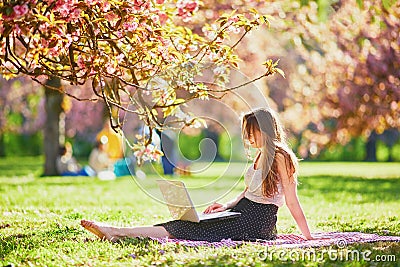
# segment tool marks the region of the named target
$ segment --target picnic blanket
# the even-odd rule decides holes
[[[345,248],[348,244],[359,243],[367,243],[383,241],[396,242],[400,242],[400,236],[381,236],[376,234],[372,234],[357,232],[324,232],[320,233],[312,233],[313,237],[318,238],[325,238],[323,239],[306,240],[302,236],[294,234],[278,234],[276,240],[267,241],[263,240],[256,242],[238,241],[234,241],[230,239],[225,239],[219,242],[198,241],[177,239],[161,238],[151,238],[163,244],[173,243],[193,247],[201,246],[214,247],[233,247],[245,244],[250,244],[252,243],[267,246],[272,246],[280,248],[303,248],[312,247],[337,246],[340,248]]]

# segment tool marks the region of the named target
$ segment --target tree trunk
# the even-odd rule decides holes
[[[47,88],[45,88],[45,100],[46,122],[44,128],[44,148],[45,160],[44,171],[43,176],[53,176],[58,175],[56,165],[56,161],[59,151],[59,118],[62,111],[61,105],[63,98],[63,94],[59,93],[58,91]],[[51,77],[46,83],[46,85],[57,88],[61,88],[61,83],[59,78]]]
[[[5,147],[4,134],[0,133],[0,157],[5,157],[6,155],[5,151]]]
[[[375,131],[373,131],[368,138],[367,142],[366,143],[366,161],[370,161],[376,162],[377,160],[376,153],[376,149],[377,135]]]

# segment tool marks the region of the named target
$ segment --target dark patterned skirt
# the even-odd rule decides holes
[[[242,198],[231,210],[236,212],[240,212],[241,216],[233,218],[229,218],[222,220],[210,221],[206,221],[198,223],[188,221],[176,220],[154,225],[157,226],[163,226],[166,230],[169,233],[176,238],[190,240],[202,240],[212,242],[217,242],[226,239],[249,241],[264,240],[271,240],[276,238],[276,227],[278,206],[271,204],[264,204],[253,202],[246,198]]]

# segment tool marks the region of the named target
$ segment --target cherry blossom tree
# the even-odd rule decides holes
[[[391,131],[400,127],[399,109],[400,97],[400,48],[399,44],[400,12],[400,6],[398,2],[388,1],[364,1],[357,7],[350,0],[342,3],[335,17],[335,22],[332,22],[331,31],[340,37],[337,41],[338,47],[348,59],[350,64],[343,66],[344,79],[337,79],[339,89],[336,95],[329,94],[325,99],[325,103],[335,111],[334,117],[336,117],[338,130],[333,137],[342,143],[348,142],[350,136],[363,136],[370,139],[375,133],[379,135],[387,131]],[[360,12],[351,11],[358,7]],[[367,150],[367,158],[375,155],[369,155]],[[347,34],[343,34],[346,28]]]
[[[188,26],[191,20],[198,20],[198,12],[202,2],[194,0],[163,1],[136,0],[130,1],[104,0],[29,0],[13,0],[0,3],[1,16],[0,31],[1,70],[4,77],[9,78],[23,74],[50,88],[80,100],[94,101],[101,99],[109,109],[113,128],[119,132],[123,122],[118,119],[121,111],[135,113],[147,125],[152,128],[174,127],[180,124],[190,126],[199,124],[199,119],[184,113],[180,107],[193,99],[219,98],[225,92],[236,89],[241,85],[227,89],[226,84],[229,71],[238,67],[239,58],[235,53],[235,49],[245,35],[257,27],[268,22],[268,17],[261,15],[254,9],[239,13],[234,12],[218,16],[217,20],[210,24],[204,21],[200,31],[195,32]],[[57,79],[78,86],[90,83],[95,97],[82,99],[66,91],[65,87],[45,81],[56,81]],[[132,146],[133,150],[156,155],[161,153],[156,149],[147,149],[152,139],[142,136],[138,136],[138,142]],[[283,73],[272,60],[266,60],[264,73],[253,80],[257,80],[277,72]],[[212,79],[203,80],[199,79],[204,71],[214,70]],[[163,125],[163,117],[176,116],[176,120],[169,120],[170,125]],[[238,34],[234,42],[229,39],[232,34]]]
[[[400,6],[394,1],[359,1],[343,0],[332,3],[323,9],[317,2],[311,1],[298,2],[282,0],[271,3],[259,11],[277,18],[271,22],[273,31],[254,32],[254,38],[241,44],[247,47],[241,56],[249,65],[254,66],[248,73],[256,68],[260,53],[268,47],[267,55],[271,58],[280,58],[280,65],[285,69],[286,79],[276,76],[268,80],[268,94],[281,114],[289,129],[295,135],[300,155],[303,157],[316,156],[324,149],[336,144],[345,145],[354,137],[370,138],[372,132],[382,133],[387,130],[400,128],[400,122],[398,114],[400,94],[399,49]]]

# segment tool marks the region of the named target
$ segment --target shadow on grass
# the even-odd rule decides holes
[[[400,179],[396,178],[387,178],[383,179],[358,177],[338,176],[324,176],[320,176],[302,177],[298,180],[300,181],[299,190],[305,195],[312,196],[316,194],[322,194],[327,199],[334,201],[338,201],[345,196],[347,196],[346,201],[351,201],[359,203],[381,202],[390,201],[398,201],[400,198]]]
[[[78,241],[82,231],[75,228],[64,227],[47,231],[42,231],[27,233],[22,233],[10,235],[6,237],[0,236],[0,259],[5,257],[16,249],[18,251],[22,249],[28,251],[36,249],[40,247],[44,247],[49,246],[53,242],[62,242],[67,240]]]

